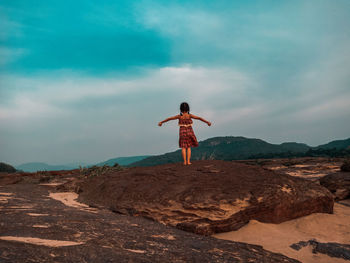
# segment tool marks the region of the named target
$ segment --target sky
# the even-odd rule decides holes
[[[190,103],[191,113],[212,121],[212,127],[196,120],[193,128],[199,141],[218,136],[239,136],[262,139],[270,143],[295,142],[306,143],[312,146],[350,137],[350,1],[346,0],[264,0],[143,1],[89,0],[63,1],[1,0],[0,5],[0,161],[15,165],[30,162],[45,162],[50,164],[95,163],[116,157],[155,154],[160,154],[178,149],[178,127],[176,122],[169,122],[160,127],[156,126],[159,121],[179,113],[179,104],[184,101]]]

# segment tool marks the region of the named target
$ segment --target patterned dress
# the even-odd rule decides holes
[[[193,122],[190,118],[183,119],[185,118],[180,118],[179,121],[180,130],[179,131],[179,147],[182,148],[197,147],[198,145],[198,143],[196,137],[191,126]]]

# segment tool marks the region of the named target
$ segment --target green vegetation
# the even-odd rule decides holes
[[[301,157],[345,157],[350,156],[350,139],[334,141],[327,144],[316,147],[311,147],[302,143],[290,142],[279,144],[272,144],[259,139],[228,136],[230,137],[217,137],[208,139],[199,143],[199,147],[192,149],[192,160],[210,160],[214,159],[219,160],[225,160],[229,161],[234,160],[257,159],[286,158]],[[130,166],[150,166],[169,163],[182,162],[180,150],[174,152],[168,153],[162,155],[149,157],[137,162],[131,164]]]
[[[109,172],[118,171],[123,170],[123,168],[116,163],[112,166],[113,167],[107,165],[101,166],[94,166],[87,168],[79,167],[80,175],[86,178],[91,177],[100,176]]]
[[[107,165],[112,166],[115,164],[121,165],[124,166],[128,165],[135,162],[140,161],[150,156],[148,155],[144,156],[135,156],[125,157],[121,157],[110,159],[106,161],[96,164],[96,166],[102,166]]]

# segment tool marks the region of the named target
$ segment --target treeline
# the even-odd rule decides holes
[[[338,148],[324,149],[320,148],[314,149],[310,148],[310,149],[303,153],[304,152],[293,152],[289,151],[276,153],[274,153],[254,154],[248,157],[250,158],[247,159],[264,159],[281,158],[302,157],[350,157],[350,149],[336,149]]]
[[[8,164],[1,162],[0,163],[0,172],[13,173],[17,172],[16,171],[16,169],[12,166]]]

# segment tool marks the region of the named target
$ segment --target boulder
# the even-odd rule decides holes
[[[207,235],[239,229],[252,219],[269,223],[279,223],[313,213],[332,213],[334,201],[331,193],[325,188],[314,182],[303,179],[281,174],[256,166],[233,162],[212,160],[210,161],[195,161],[191,166],[184,166],[180,163],[163,165],[151,167],[138,167],[107,173],[100,176],[89,177],[79,185],[79,200],[92,206],[108,208],[113,211],[124,214],[145,217],[167,225],[198,234]]]
[[[331,174],[325,176],[320,179],[320,184],[325,187],[331,192],[332,192],[335,198],[335,200],[342,200],[350,197],[350,173],[348,172],[339,172]]]
[[[341,167],[341,171],[346,172],[350,172],[350,160],[346,160],[346,162],[345,160]]]

